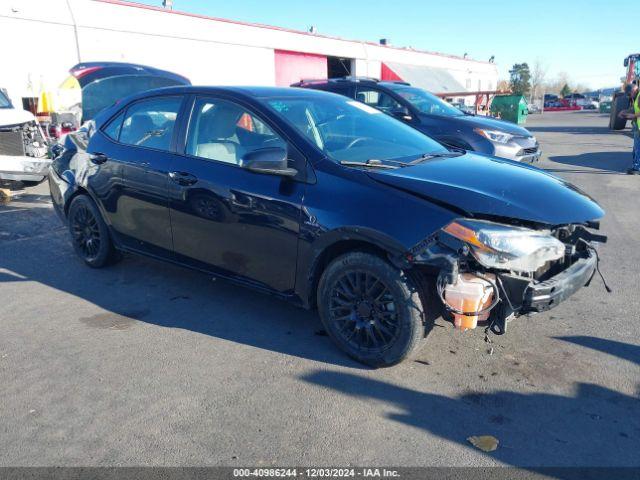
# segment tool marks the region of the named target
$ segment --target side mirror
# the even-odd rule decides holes
[[[392,116],[400,120],[405,121],[411,121],[413,118],[410,114],[408,110],[406,108],[404,109],[395,109],[390,112]]]
[[[628,67],[629,62],[629,58],[627,58],[629,57],[625,58],[623,64],[625,68]]]
[[[278,147],[269,147],[251,151],[244,155],[240,162],[241,167],[256,173],[275,175],[290,177],[297,175],[297,170],[292,168],[288,167],[287,152],[285,149]]]

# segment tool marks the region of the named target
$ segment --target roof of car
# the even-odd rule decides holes
[[[157,93],[170,94],[200,94],[233,93],[250,97],[263,98],[280,97],[298,97],[321,96],[332,95],[331,93],[299,88],[285,87],[245,86],[199,86],[180,86],[160,88],[146,91],[134,96],[141,97],[152,96]]]
[[[310,79],[306,80],[304,79],[292,85],[295,87],[308,87],[312,88],[315,86],[324,85],[322,86],[331,85],[347,85],[358,84],[377,85],[387,87],[402,85],[403,86],[410,86],[410,84],[403,81],[388,81],[367,77],[341,77],[343,78],[320,79]]]
[[[230,94],[249,99],[256,98],[264,99],[273,98],[317,98],[330,96],[344,99],[344,97],[330,92],[301,88],[284,87],[244,86],[172,86],[149,90],[131,95],[120,100],[115,104],[101,111],[95,118],[96,123],[99,124],[107,120],[124,105],[142,99],[159,95],[199,94],[201,95]]]

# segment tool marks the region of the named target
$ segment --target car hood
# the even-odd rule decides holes
[[[498,130],[516,136],[531,137],[532,135],[528,130],[513,123],[488,117],[472,115],[457,115],[459,116],[447,117],[450,121],[462,127],[472,128],[478,128],[490,130]]]
[[[12,108],[0,108],[0,127],[12,126],[22,124],[28,122],[34,121],[35,117],[29,111]]]
[[[391,170],[371,170],[367,172],[370,177],[382,183],[408,192],[466,215],[485,217],[501,217],[549,225],[559,225],[584,222],[602,217],[604,212],[597,202],[576,187],[538,168],[506,160],[475,154],[468,154],[458,157],[434,159],[412,166]]]

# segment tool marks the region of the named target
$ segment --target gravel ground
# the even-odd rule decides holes
[[[601,249],[602,270],[615,293],[607,295],[599,279],[551,312],[511,323],[508,335],[493,338],[493,355],[480,330],[461,333],[441,321],[416,359],[390,369],[370,370],[347,359],[322,333],[316,313],[304,311],[277,300],[188,270],[129,255],[116,266],[101,270],[88,269],[74,256],[65,231],[52,210],[44,184],[0,209],[0,466],[67,465],[330,465],[461,466],[513,465],[522,466],[640,466],[640,302],[638,298],[640,178],[621,174],[630,164],[631,140],[627,134],[608,132],[605,115],[577,112],[531,116],[527,125],[538,136],[545,153],[539,165],[573,182],[596,198],[608,212],[601,226],[611,241]],[[486,454],[467,443],[467,436],[487,434],[500,439],[498,450]]]

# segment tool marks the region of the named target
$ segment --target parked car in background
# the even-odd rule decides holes
[[[326,331],[341,349],[360,362],[379,367],[401,362],[417,349],[441,313],[462,330],[484,324],[496,333],[505,333],[508,319],[553,308],[588,282],[597,266],[594,242],[606,240],[592,232],[604,212],[593,199],[575,187],[535,167],[459,150],[451,151],[422,133],[366,104],[339,95],[308,89],[256,87],[175,87],[138,94],[112,106],[95,117],[92,128],[67,135],[63,153],[54,160],[49,182],[55,210],[68,226],[74,248],[86,265],[99,268],[117,259],[116,251],[134,252],[187,266],[263,290],[308,308],[318,308]]]
[[[583,94],[577,93],[572,93],[564,96],[564,100],[568,102],[571,105],[575,105],[588,110],[595,109],[599,108],[598,107],[597,103],[594,107],[594,100],[588,97]]]
[[[563,98],[567,100],[574,101],[583,100],[587,98],[582,94],[578,93],[571,93],[569,94],[564,96]]]
[[[529,114],[535,114],[542,113],[542,109],[536,104],[534,103],[530,103],[527,105],[528,113]]]
[[[428,92],[404,82],[386,82],[369,79],[346,78],[314,81],[304,81],[291,86],[334,92],[349,97],[394,117],[445,145],[517,161],[531,162],[539,160],[541,153],[537,139],[527,130],[513,123],[483,116],[468,115]]]
[[[581,105],[584,110],[598,110],[599,108],[599,102],[595,100],[587,98],[583,101]]]
[[[20,108],[16,109],[4,91],[0,89],[0,183],[14,185],[19,182],[26,185],[34,185],[43,181],[46,177],[51,161],[49,157],[48,146],[43,133],[33,114]]]
[[[62,84],[58,93],[64,104],[64,111],[53,112],[51,116],[51,122],[46,125],[46,133],[54,140],[60,139],[64,135],[78,128],[84,123],[93,119],[98,112],[126,96],[156,88],[183,85],[190,85],[190,81],[186,78],[175,73],[143,65],[137,64],[114,62],[88,62],[75,65],[69,70],[70,75]]]

